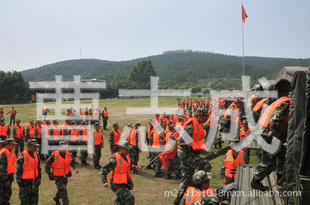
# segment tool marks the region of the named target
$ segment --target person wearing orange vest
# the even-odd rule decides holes
[[[119,147],[119,151],[113,154],[113,155],[105,165],[101,168],[100,173],[101,179],[103,184],[106,189],[110,187],[112,191],[116,194],[117,198],[114,204],[118,204],[135,205],[135,198],[130,191],[133,187],[133,183],[132,178],[130,174],[130,169],[140,173],[141,169],[140,166],[131,165],[131,161],[129,156],[130,144],[127,142],[122,142],[121,140]],[[111,173],[109,179],[110,183],[108,182],[107,175]]]
[[[100,124],[98,123],[95,124],[95,129],[93,130],[94,142],[94,151],[93,160],[94,168],[96,169],[100,169],[101,167],[99,163],[101,156],[101,149],[103,148],[104,144],[103,139],[103,135],[100,129]]]
[[[169,160],[168,168],[167,173],[167,179],[169,180],[173,178],[171,174],[174,173],[175,177],[175,179],[180,179],[181,177],[180,163],[179,159],[175,153],[175,157],[174,158]],[[179,133],[176,131],[175,126],[176,125],[172,125],[170,126],[169,127],[169,131],[166,135],[166,141],[165,150],[170,149],[177,144],[176,143],[176,142],[179,137]]]
[[[205,145],[203,139],[205,135],[205,132],[203,128],[203,124],[205,123],[209,115],[206,109],[198,109],[196,113],[195,118],[190,119],[184,124],[179,138],[177,142],[179,148],[177,154],[179,158],[182,165],[182,169],[183,169],[182,173],[187,173],[183,175],[183,176],[176,199],[174,200],[174,204],[179,204],[182,198],[185,193],[187,188],[190,184],[190,180],[196,169],[200,170],[209,171],[211,170],[211,165],[206,157],[201,157],[200,154],[201,150],[204,149]],[[185,141],[183,138],[190,138]],[[192,140],[189,144],[188,140]]]
[[[242,125],[239,132],[239,139],[240,141],[247,137],[247,136],[251,134],[251,130],[248,126],[248,124],[247,120],[243,120],[242,123]],[[244,158],[246,159],[244,159],[246,164],[249,164],[250,156],[250,149],[246,148],[242,149],[244,150]]]
[[[283,96],[271,104],[264,112],[258,122],[264,128],[261,132],[261,135],[267,143],[271,143],[274,136],[282,142],[279,150],[277,154],[273,155],[261,149],[261,163],[257,167],[252,179],[251,186],[253,189],[257,189],[263,191],[267,190],[269,186],[265,186],[260,182],[273,171],[276,171],[278,183],[282,181],[283,172],[285,163],[285,158],[286,150],[284,145],[286,142],[290,103],[291,97]]]
[[[68,133],[71,127],[70,123],[71,123],[70,119],[66,119],[65,122],[62,127],[62,135],[67,137],[68,135]]]
[[[131,147],[129,154],[129,155],[132,165],[137,166],[139,159],[139,153],[142,151],[140,150],[141,144],[141,139],[140,134],[141,134],[139,130],[140,124],[141,123],[136,123],[134,127],[131,132],[131,135],[129,136],[128,141],[130,143]],[[134,172],[132,173],[139,174],[139,173],[134,170]]]
[[[101,116],[102,114],[103,124],[103,129],[106,130],[107,130],[107,124],[109,116],[109,114],[107,108],[108,107],[104,107],[104,111],[103,109]]]
[[[52,139],[51,145],[58,145],[59,143],[60,138],[62,135],[62,129],[57,119],[53,120],[53,125],[51,127],[50,132],[50,136]]]
[[[238,152],[237,152],[233,149],[229,149],[226,154],[224,159],[222,167],[220,173],[221,176],[224,180],[225,185],[229,184],[234,182],[237,166],[239,164],[246,164],[245,161],[244,151],[242,150]],[[229,145],[231,146],[235,143],[233,142]]]
[[[40,161],[37,154],[37,148],[39,145],[36,140],[37,139],[30,139],[27,141],[27,145],[28,149],[23,151],[20,155],[17,160],[17,164],[16,179],[20,191],[19,198],[21,200],[21,204],[38,204],[39,188],[39,187],[41,183],[41,174]]]
[[[42,129],[41,124],[42,126],[42,122],[43,121],[39,120],[37,121],[37,125],[35,129],[35,139],[36,139],[38,144],[40,145],[39,147],[38,154],[40,159],[43,160],[44,158],[43,154],[42,156],[41,153],[41,149],[42,145],[41,143],[42,133]]]
[[[29,124],[26,129],[25,140],[26,141],[29,139],[34,139],[35,137],[35,128],[34,121],[31,120],[29,123]]]
[[[15,124],[15,118],[17,113],[16,108],[15,110],[13,105],[12,108],[7,114],[6,112],[6,115],[10,114],[10,126],[12,125],[12,121],[14,126]]]
[[[164,127],[167,121],[167,116],[165,112],[164,112],[162,117],[160,118],[160,122],[163,127]]]
[[[189,106],[190,102],[189,98],[187,96],[186,103],[186,109],[189,110]]]
[[[1,149],[0,154],[0,204],[7,205],[11,204],[10,203],[10,198],[12,194],[12,183],[14,180],[15,165],[16,157],[13,153],[14,148],[16,144],[14,140],[15,139],[9,138],[5,140],[4,144],[4,148]]]
[[[109,139],[111,155],[112,155],[118,151],[119,149],[119,143],[121,135],[120,131],[119,130],[119,125],[118,123],[114,123],[113,125],[113,129],[111,130],[109,134],[110,138]]]
[[[3,141],[10,137],[11,132],[10,131],[9,125],[5,123],[4,122],[3,118],[0,118],[0,137]]]
[[[51,111],[46,107],[45,106],[42,110],[42,114],[44,118],[44,122],[46,119],[47,113]]]
[[[88,135],[89,137],[88,130],[88,122],[86,121],[81,122],[79,123],[82,124],[79,129],[80,131],[80,135],[82,139],[80,140],[79,145],[81,145],[87,148],[88,141]],[[84,167],[89,165],[91,164],[87,163],[88,151],[87,149],[85,150],[80,149],[81,155],[81,165]]]
[[[268,98],[263,98],[263,99],[257,102],[255,106],[254,106],[252,110],[254,121],[256,123],[258,121],[261,114],[262,112],[263,114],[264,108],[264,104],[265,106],[268,102],[269,104]]]
[[[64,205],[68,205],[69,201],[67,189],[68,178],[72,176],[71,170],[70,166],[74,169],[76,174],[78,174],[78,170],[76,167],[75,161],[72,159],[72,155],[68,150],[69,146],[67,141],[62,141],[58,144],[60,148],[56,151],[52,153],[52,155],[48,158],[46,162],[45,171],[49,177],[50,180],[55,180],[55,183],[57,187],[57,191],[56,195],[53,199],[56,203],[56,205],[60,205],[60,199],[62,199],[62,204]]]
[[[16,124],[13,129],[13,137],[15,141],[18,144],[15,147],[15,152],[14,152],[16,156],[18,155],[18,151],[23,152],[24,148],[24,139],[23,139],[25,135],[25,131],[23,127],[20,123],[20,121],[18,118],[16,121]]]
[[[219,203],[219,199],[215,196],[215,192],[214,190],[210,188],[210,179],[212,178],[212,174],[208,172],[202,171],[200,170],[195,173],[192,177],[191,186],[189,187],[188,188],[186,193],[181,201],[180,205],[187,205],[200,204],[202,203],[197,203],[202,195],[206,194],[207,195],[212,196],[212,203],[208,203],[208,205],[218,204]]]
[[[78,149],[77,151],[78,147],[77,147],[79,140],[78,142],[78,138],[80,134],[79,126],[78,128],[76,121],[75,123],[75,121],[71,121],[71,123],[70,127],[68,131],[69,140],[69,144],[73,146],[73,150],[71,150],[71,151],[73,158],[74,162],[77,155]]]
[[[150,161],[154,160],[156,157],[158,158],[154,161],[155,177],[159,177],[163,176],[163,174],[160,169],[161,169],[162,165],[162,163],[159,157],[157,157],[160,153],[160,149],[161,145],[165,145],[165,137],[163,133],[159,132],[158,132],[155,128],[151,135],[150,140],[150,144],[154,150],[150,159]]]
[[[97,123],[98,121],[100,124],[101,116],[101,111],[97,108],[96,108],[93,115],[94,115],[93,124]]]
[[[148,145],[150,145],[150,139],[151,135],[155,128],[154,127],[151,122],[152,122],[153,119],[151,119],[150,118],[149,123],[147,130],[145,139],[145,143]],[[147,159],[151,158],[151,154],[152,155],[150,151],[148,151],[149,155],[147,158],[149,158]],[[149,165],[148,168],[148,169],[152,169]],[[169,124],[169,121],[168,122]]]

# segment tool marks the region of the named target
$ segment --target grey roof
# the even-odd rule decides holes
[[[305,72],[309,71],[309,67],[292,66],[287,66],[283,68],[279,74],[276,80],[276,83],[280,82],[281,80],[285,80],[289,82],[290,83],[292,83],[293,78],[295,73],[299,71],[301,71]]]
[[[238,164],[235,181],[238,183],[238,189],[237,187],[238,194],[233,194],[232,198],[231,199],[230,205],[243,205],[247,203],[247,204],[256,205],[275,205],[275,202],[273,197],[262,196],[255,198],[253,195],[260,196],[257,190],[253,190],[251,187],[251,181],[256,168],[256,166],[252,165],[242,164]],[[270,188],[270,184],[267,177],[262,182],[264,186],[269,186]],[[251,190],[252,194],[252,195],[248,197],[249,194]],[[243,193],[248,196],[242,196],[242,193]]]

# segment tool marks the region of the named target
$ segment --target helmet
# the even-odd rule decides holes
[[[209,172],[207,172],[200,170],[198,171],[192,176],[193,184],[197,187],[203,186],[201,185],[206,182],[210,179],[212,178],[212,174]]]

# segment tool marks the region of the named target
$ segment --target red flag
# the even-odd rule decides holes
[[[245,23],[245,19],[248,17],[246,12],[242,4],[242,19],[243,23]]]
[[[170,147],[165,149],[160,155],[159,153],[159,157],[163,165],[166,169],[167,170],[168,170],[168,166],[170,159],[174,159],[176,155],[177,151],[177,146],[173,146],[175,147]]]

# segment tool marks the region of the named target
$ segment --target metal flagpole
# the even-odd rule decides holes
[[[242,40],[243,54],[243,77],[245,75],[245,71],[244,60],[244,27],[243,23],[244,24],[242,19]],[[243,2],[241,1],[242,8],[241,6],[242,9],[243,7]]]

